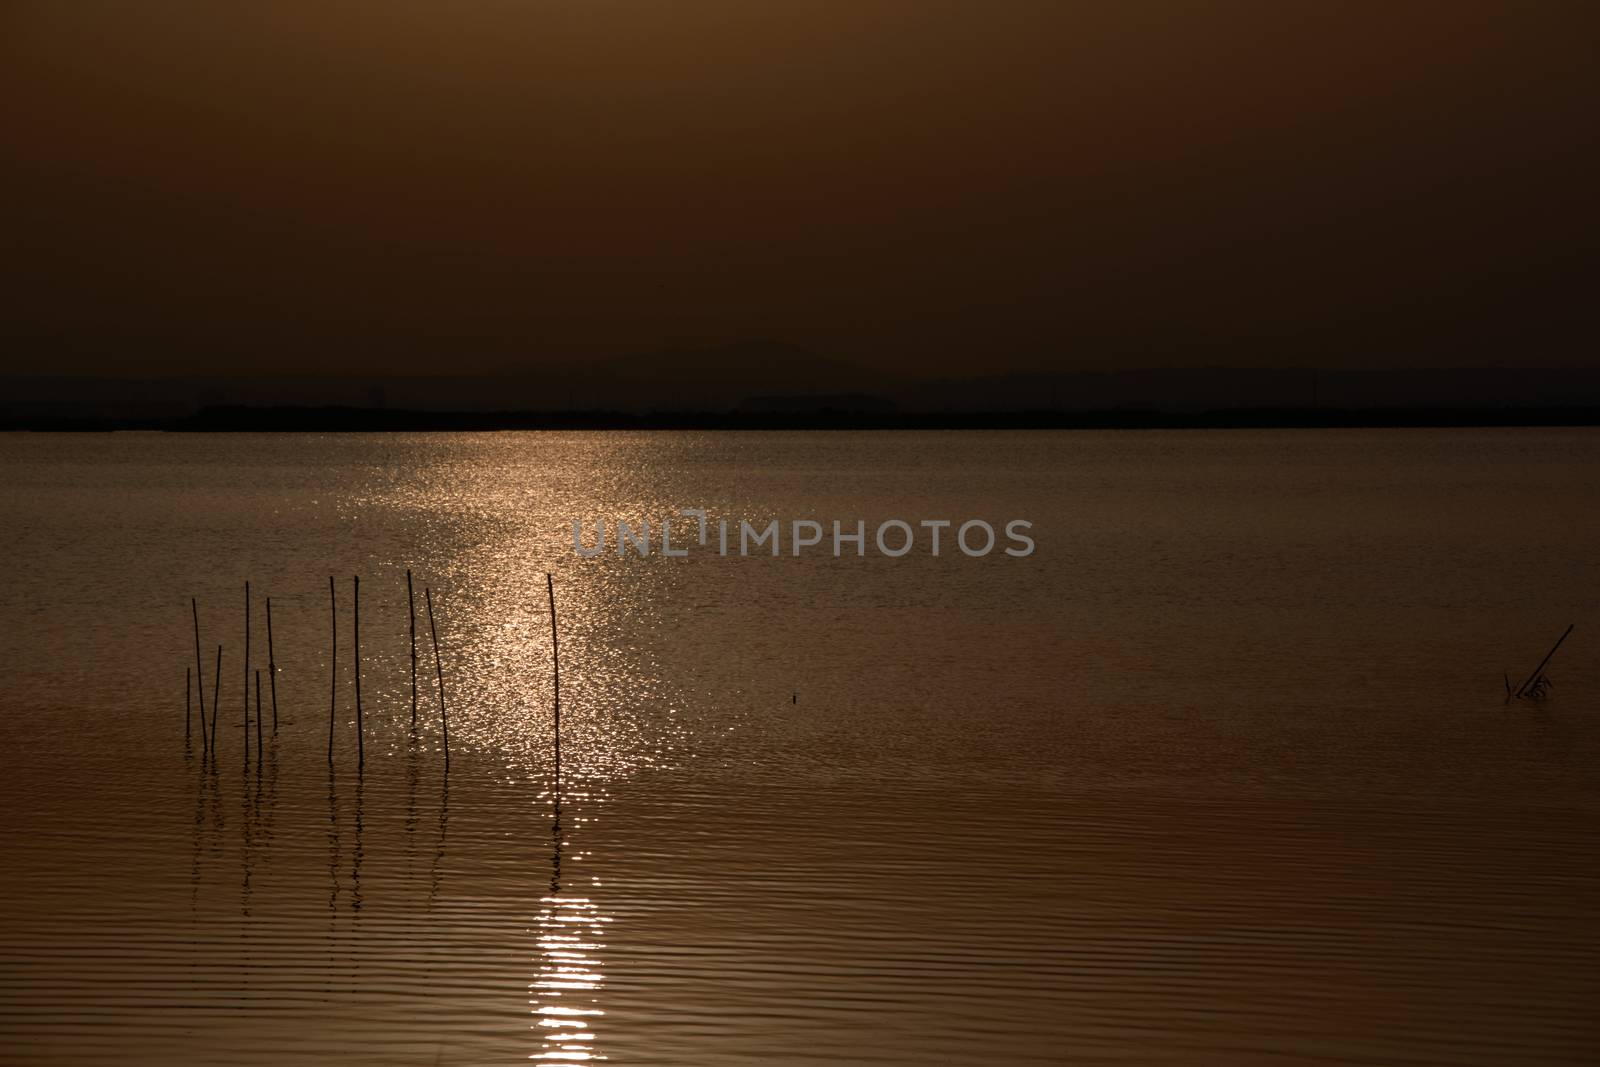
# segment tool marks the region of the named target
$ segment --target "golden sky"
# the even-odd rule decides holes
[[[880,366],[1441,365],[1592,362],[1597,168],[1596,9],[1585,3],[1226,2],[607,0],[319,3],[11,2],[0,8],[0,162],[6,174],[6,256],[0,312],[7,347],[50,372],[301,369],[460,370],[768,336]]]

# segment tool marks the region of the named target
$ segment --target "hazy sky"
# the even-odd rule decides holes
[[[1593,364],[1594,352],[1600,93],[1593,3],[1217,2],[846,0],[498,0],[265,3],[8,1],[0,5],[0,164],[6,185],[0,323],[14,367],[54,371],[457,370],[771,336],[878,366],[987,370],[1016,366]]]

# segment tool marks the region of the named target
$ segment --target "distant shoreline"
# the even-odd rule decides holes
[[[344,407],[264,407],[220,406],[173,418],[109,418],[0,414],[0,431],[65,432],[155,431],[172,432],[438,432],[525,430],[790,430],[1223,429],[1362,428],[1581,427],[1600,426],[1600,406],[1471,408],[1397,407],[1363,409],[1286,408],[1238,408],[1198,411],[1122,410],[982,412],[865,412],[847,411],[737,412],[508,411],[486,412],[403,410]]]

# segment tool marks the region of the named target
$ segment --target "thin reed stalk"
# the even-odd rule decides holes
[[[191,604],[194,623],[194,628],[196,663],[195,671],[196,685],[199,691],[199,699],[201,715],[201,729],[204,752],[209,753],[209,739],[207,733],[206,715],[203,688],[203,676],[197,604],[195,599],[191,597]]]
[[[559,784],[561,769],[561,737],[559,665],[557,615],[553,591],[553,576],[547,571],[547,590],[549,599],[552,637],[552,661],[554,704],[554,752],[555,778]]]
[[[269,596],[266,600],[266,610],[267,632],[269,649],[268,670],[274,734],[278,728],[278,710],[276,698],[276,673],[274,652],[271,601]]]
[[[1519,698],[1524,695],[1525,691],[1539,678],[1544,668],[1567,637],[1575,629],[1575,624],[1570,624],[1540,663],[1516,692],[1515,696]]]
[[[249,742],[249,693],[251,668],[249,656],[250,636],[250,584],[247,580],[244,584],[244,622],[243,693],[242,708],[244,731],[244,762],[248,766],[250,749]]]
[[[334,743],[334,731],[336,712],[337,674],[337,650],[336,595],[334,578],[330,575],[329,581],[330,599],[330,635],[331,645],[330,668],[330,713],[328,739],[328,761],[331,767],[333,763]]]
[[[216,663],[214,673],[214,681],[213,700],[210,731],[210,745],[213,756],[216,752],[217,740],[216,733],[219,708],[220,704],[219,699],[220,674],[223,646],[219,644],[217,648]]]
[[[359,576],[354,576],[354,647],[353,651],[358,744],[358,770],[364,767],[364,729],[361,690],[359,611]]]
[[[442,661],[431,599],[431,590],[425,586],[425,597],[433,646],[435,652],[436,668],[440,698],[441,720],[444,750],[444,765],[447,772],[450,764],[450,753],[445,693],[442,676]]]
[[[418,700],[417,672],[416,627],[412,573],[408,568],[406,575],[408,598],[408,608],[410,624],[410,655],[412,704],[411,727],[414,732],[417,724]]]

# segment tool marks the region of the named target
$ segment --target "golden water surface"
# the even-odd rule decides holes
[[[1286,432],[298,435],[13,435],[0,437],[0,622],[0,1063],[879,1063],[1556,1064],[1600,1059],[1600,868],[1595,849],[1599,813],[1600,433],[1588,430]],[[1030,519],[1038,549],[1031,557],[906,556],[576,557],[569,524],[671,517],[702,507],[715,519]],[[1570,621],[1579,626],[1552,663],[1549,699],[1504,703],[1503,673],[1526,674]],[[562,777],[554,777],[547,571],[554,575],[561,641]],[[432,593],[451,737],[447,772],[423,586]],[[413,571],[420,631],[417,718],[413,728],[407,569]],[[357,762],[353,577],[360,575],[361,763]],[[201,658],[187,743],[184,672],[197,669],[190,597],[198,601]],[[206,759],[195,725],[218,693],[217,753]],[[265,598],[271,597],[275,678],[267,673]],[[251,582],[250,658],[244,650],[244,581]],[[254,671],[266,692],[258,749]]]

